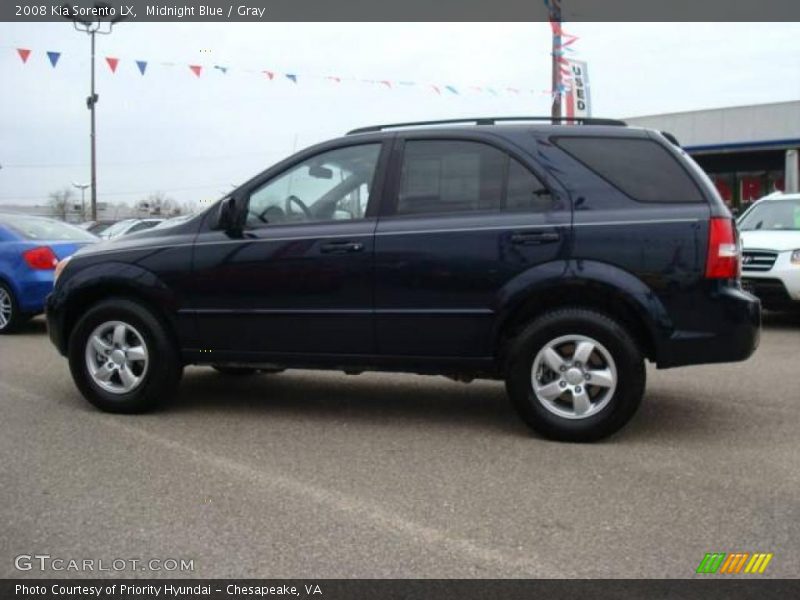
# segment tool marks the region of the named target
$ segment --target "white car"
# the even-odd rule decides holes
[[[749,208],[738,220],[743,252],[742,269],[742,282],[744,287],[760,298],[764,307],[770,309],[800,308],[800,194],[775,194],[761,199]]]
[[[126,219],[113,224],[99,234],[102,239],[107,240],[152,228],[164,221],[164,219],[154,218],[148,218],[144,219]]]

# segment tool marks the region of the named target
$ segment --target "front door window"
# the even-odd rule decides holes
[[[251,194],[248,210],[247,223],[249,229],[266,225],[360,219],[365,216],[381,146],[377,144],[355,145],[326,152],[304,161],[268,182]]]

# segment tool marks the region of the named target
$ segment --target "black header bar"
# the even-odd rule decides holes
[[[137,22],[365,22],[376,21],[457,22],[547,21],[548,11],[543,0],[257,0],[207,0],[200,2],[192,0],[110,0],[103,2],[96,0],[3,0],[0,4],[0,21],[57,21],[69,18],[88,20],[122,19]],[[625,22],[664,21],[684,22],[699,21],[800,21],[800,1],[794,0],[561,0],[563,21]]]

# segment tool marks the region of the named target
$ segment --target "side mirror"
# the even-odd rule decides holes
[[[239,216],[238,204],[234,196],[229,196],[221,201],[219,205],[217,217],[217,229],[233,234],[241,233],[241,226]]]

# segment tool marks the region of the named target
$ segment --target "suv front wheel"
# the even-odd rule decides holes
[[[137,303],[120,299],[112,299],[95,304],[77,323],[69,339],[68,355],[71,373],[77,386],[87,400],[104,411],[119,413],[136,413],[148,410],[175,391],[182,371],[177,352],[162,324],[149,310]]]
[[[596,441],[614,433],[632,418],[642,400],[646,378],[644,360],[641,351],[627,330],[608,316],[591,310],[574,308],[546,313],[525,327],[512,343],[509,351],[506,385],[511,401],[524,421],[537,432],[549,438],[563,441],[584,442]]]

